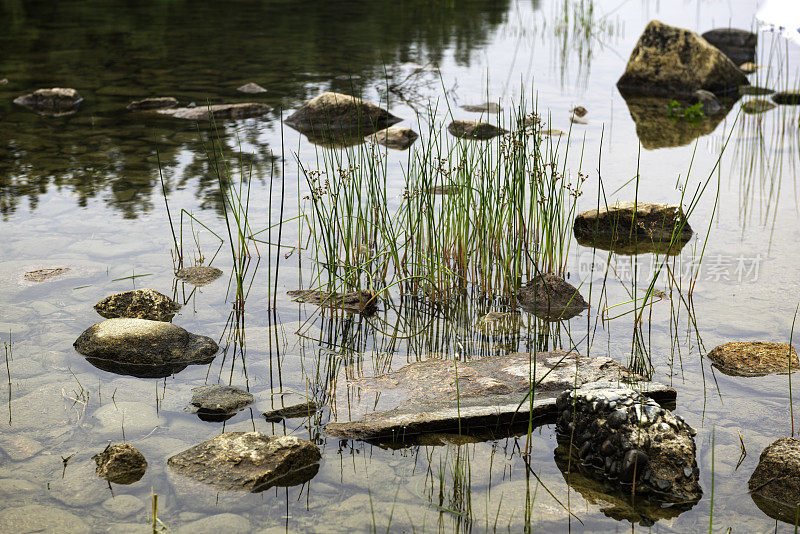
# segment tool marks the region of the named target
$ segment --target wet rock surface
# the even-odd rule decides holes
[[[742,109],[744,113],[751,114],[756,114],[765,112],[770,110],[776,107],[774,103],[767,100],[761,99],[752,99],[742,103]]]
[[[378,131],[366,137],[366,140],[390,148],[400,150],[406,150],[417,140],[418,134],[411,129],[401,127],[394,126]]]
[[[655,401],[631,389],[612,383],[597,383],[564,393],[556,400],[559,413],[556,429],[559,442],[569,449],[574,465],[593,478],[608,482],[638,496],[647,495],[682,506],[692,505],[701,499],[702,493],[699,483],[699,471],[696,460],[695,431],[678,416],[663,408]]]
[[[58,116],[69,115],[75,113],[83,99],[75,89],[54,87],[56,88],[38,89],[32,93],[20,96],[12,101],[16,104],[25,107],[43,115]]]
[[[29,281],[36,282],[42,282],[69,272],[70,268],[50,268],[46,269],[41,269],[24,273],[24,278]]]
[[[236,104],[221,104],[209,106],[201,106],[163,109],[157,110],[158,113],[181,119],[202,121],[207,120],[233,120],[250,118],[263,116],[271,111],[271,107],[265,104],[259,103],[238,103]]]
[[[182,268],[175,272],[175,277],[183,281],[199,287],[207,285],[219,278],[223,272],[218,268],[209,266],[197,265],[197,266]]]
[[[262,414],[268,422],[277,422],[281,420],[302,417],[309,417],[314,415],[319,407],[313,399],[308,399],[304,401],[285,405],[283,407],[272,410],[266,411]]]
[[[661,400],[675,399],[675,390],[659,384],[647,382],[610,358],[589,357],[557,350],[546,352],[491,356],[467,362],[433,359],[412,364],[383,376],[350,381],[337,385],[337,397],[331,407],[332,421],[324,428],[327,434],[344,439],[370,439],[384,443],[401,442],[415,434],[460,431],[466,434],[484,434],[487,430],[508,436],[519,423],[526,426],[530,415],[536,425],[554,422],[557,412],[555,401],[561,393],[574,387],[602,380],[631,380]],[[526,399],[532,380],[531,373],[538,383],[532,404]],[[336,406],[343,407],[340,415]]]
[[[783,437],[772,443],[763,450],[760,456],[758,465],[750,477],[748,484],[752,499],[760,509],[770,517],[795,525],[797,515],[797,507],[800,502],[800,440],[790,437]]]
[[[147,463],[144,457],[136,448],[129,444],[125,443],[119,444],[109,444],[103,452],[92,457],[97,465],[96,472],[98,476],[104,479],[117,484],[130,484],[139,481],[143,476],[147,467]]]
[[[483,140],[487,140],[506,133],[508,131],[488,123],[476,121],[459,120],[455,120],[448,125],[448,132],[453,136],[465,139]]]
[[[707,356],[717,368],[726,374],[737,376],[763,376],[775,373],[787,374],[791,365],[792,372],[800,368],[797,352],[794,347],[784,343],[753,341],[746,342],[729,342],[712,349]]]
[[[254,396],[246,391],[237,387],[220,385],[211,385],[192,388],[192,398],[189,411],[197,414],[200,419],[207,421],[224,421],[254,402]]]
[[[576,216],[573,226],[575,236],[580,245],[629,254],[651,252],[665,252],[669,254],[677,254],[682,246],[691,239],[693,232],[680,206],[639,202],[619,202],[607,207],[584,211]]]
[[[710,30],[702,34],[703,38],[722,52],[737,65],[755,61],[755,50],[757,43],[757,35],[749,31],[740,29],[730,28],[719,28]]]
[[[181,307],[171,299],[157,291],[150,289],[139,289],[110,295],[97,303],[94,308],[103,318],[135,318],[169,322]]]
[[[168,466],[179,474],[227,490],[261,491],[277,485],[284,486],[299,484],[312,478],[316,473],[321,455],[317,446],[310,442],[293,436],[271,436],[258,432],[229,432],[208,440],[168,459]]]
[[[373,314],[377,309],[377,296],[373,293],[369,291],[353,291],[345,293],[328,292],[316,290],[294,290],[286,293],[298,302],[309,303],[331,308],[341,309],[350,312],[365,314]]]
[[[772,94],[772,99],[776,104],[785,105],[800,105],[800,92],[796,91],[782,91],[780,92],[776,92]]]
[[[152,97],[133,101],[126,107],[130,111],[145,111],[161,109],[168,109],[177,107],[179,105],[179,101],[173,97]]]
[[[320,132],[334,130],[346,130],[362,137],[373,132],[386,128],[402,120],[381,107],[346,94],[331,92],[325,92],[307,102],[285,120],[286,124],[303,133],[310,131]]]
[[[518,304],[525,310],[544,320],[553,321],[570,319],[589,307],[587,303],[577,289],[558,275],[551,273],[536,275],[526,286],[519,289],[516,296]]]
[[[498,103],[494,102],[485,102],[480,104],[474,105],[460,105],[461,109],[469,112],[480,113],[499,113],[501,109]]]
[[[74,343],[75,349],[91,363],[101,369],[116,373],[140,377],[163,377],[182,370],[190,364],[207,364],[213,360],[218,349],[217,344],[209,337],[191,334],[182,328],[170,323],[140,319],[114,318],[94,325],[82,333]]]
[[[616,84],[622,93],[635,93],[675,95],[690,95],[698,89],[704,89],[716,94],[736,93],[739,86],[750,84],[746,76],[738,67],[738,63],[734,63],[717,48],[694,32],[667,25],[654,19],[648,25],[640,37],[630,56],[624,73]]]
[[[241,86],[237,88],[237,91],[248,94],[258,94],[268,92],[265,88],[253,82],[251,82]]]

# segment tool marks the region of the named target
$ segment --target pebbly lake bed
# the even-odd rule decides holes
[[[764,513],[747,488],[763,449],[794,431],[790,374],[736,376],[722,372],[707,356],[713,348],[731,341],[790,342],[798,302],[798,106],[781,105],[753,115],[740,110],[751,95],[724,104],[725,112],[693,121],[664,94],[651,101],[626,101],[615,86],[641,33],[652,19],[698,32],[728,26],[758,33],[753,85],[788,91],[797,89],[798,46],[758,26],[752,2],[595,2],[556,1],[413,3],[244,2],[232,4],[87,2],[78,4],[0,2],[0,125],[0,327],[6,370],[0,452],[0,527],[15,532],[148,532],[152,531],[311,532],[656,531],[789,531],[795,525]],[[677,510],[641,501],[564,464],[555,420],[490,432],[451,428],[398,440],[367,440],[332,434],[327,425],[392,407],[394,379],[419,362],[432,366],[397,386],[424,384],[438,364],[471,370],[492,358],[564,349],[630,366],[676,394],[671,410],[693,428],[701,499]],[[501,220],[481,263],[466,262],[465,272],[485,275],[453,288],[457,252],[426,264],[417,257],[369,263],[402,247],[386,232],[410,225],[422,185],[461,187],[458,154],[467,154],[477,175],[509,150],[503,135],[485,142],[455,139],[446,129],[451,120],[482,120],[515,132],[516,119],[535,113],[543,123],[534,141],[561,155],[562,180],[582,185],[580,194],[560,196],[569,206],[556,265],[589,305],[567,321],[545,321],[517,307],[510,295],[536,273],[529,264],[513,276],[481,268],[511,262],[524,234]],[[104,319],[92,307],[108,295],[147,287],[182,305],[171,322],[220,346],[213,360],[150,378],[98,368],[72,346],[82,332]],[[181,477],[167,460],[206,440],[235,431],[308,439],[322,454],[311,476],[254,492],[223,489]],[[695,234],[676,253],[605,251],[572,236],[572,215],[600,206],[600,200],[683,204]],[[327,91],[358,95],[387,109],[421,137],[405,151],[349,143],[317,144],[285,123],[303,103]],[[345,253],[336,275],[382,291],[374,313],[349,313],[298,301],[288,291],[316,288],[329,279],[331,242]],[[252,102],[270,106],[261,117],[201,122],[125,109],[132,100],[172,95],[183,107]],[[341,199],[361,208],[384,204],[392,225],[354,226],[355,238],[323,223],[335,219],[335,187],[362,179],[380,190]],[[93,458],[111,442],[132,444],[148,461],[143,477],[128,485],[98,478]],[[218,384],[247,390],[254,400],[225,420],[204,420],[190,407],[194,388]],[[75,114],[47,117],[11,103],[16,98],[41,87],[73,87],[84,97]],[[489,188],[477,196],[438,194],[435,213],[450,218],[441,239],[465,239],[456,223],[484,197],[502,205]],[[212,265],[223,275],[200,286],[175,277],[180,253],[184,266]],[[438,284],[414,272],[403,281],[380,279],[382,266],[434,265]],[[319,409],[278,420],[262,416],[299,400],[313,400]],[[486,333],[481,324],[488,312],[508,314],[502,330]],[[236,88],[253,81],[267,91],[245,94]],[[228,158],[230,173],[220,178],[218,152]],[[439,181],[419,182],[424,167]],[[501,111],[481,111],[484,102],[496,103]],[[233,215],[246,215],[247,224],[236,226]],[[369,394],[355,388],[372,380]]]

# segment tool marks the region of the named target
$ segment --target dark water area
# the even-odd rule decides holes
[[[725,112],[693,122],[669,117],[667,96],[625,100],[615,85],[640,34],[652,18],[698,32],[729,25],[759,32],[754,85],[795,90],[800,48],[769,31],[758,31],[753,2],[427,1],[369,2],[0,2],[0,159],[0,339],[4,342],[0,370],[0,530],[19,532],[153,532],[153,493],[158,495],[156,529],[180,532],[567,532],[728,532],[789,532],[795,527],[767,516],[750,496],[746,485],[764,447],[793,430],[788,374],[743,378],[722,374],[705,355],[724,342],[750,340],[789,342],[800,282],[797,106],[783,106],[751,116],[740,109],[753,96],[724,100]],[[575,211],[596,208],[599,199],[687,204],[702,189],[690,219],[695,235],[678,251],[672,251],[646,308],[642,300],[664,254],[602,251],[568,236],[564,270],[591,305],[567,321],[546,323],[523,311],[504,336],[483,336],[478,324],[487,311],[511,312],[508,295],[464,291],[443,303],[390,286],[374,315],[338,314],[295,302],[286,292],[316,285],[323,275],[322,236],[304,170],[330,168],[330,174],[364,163],[365,145],[327,149],[282,123],[300,104],[328,90],[359,96],[387,108],[421,136],[408,151],[379,150],[388,213],[403,209],[414,181],[414,156],[432,146],[459,147],[445,129],[451,119],[484,120],[513,130],[517,106],[566,134],[547,138],[561,154],[565,177],[587,176]],[[350,397],[350,384],[427,360],[470,362],[486,356],[574,347],[584,354],[609,357],[624,365],[648,360],[654,379],[678,391],[674,411],[694,428],[703,499],[691,506],[665,510],[657,503],[631,504],[623,495],[564,466],[553,423],[507,435],[450,433],[397,443],[337,439],[325,433],[324,425],[392,402],[393,396]],[[147,378],[89,362],[72,348],[79,334],[102,319],[92,307],[106,295],[136,288],[155,288],[183,306],[172,322],[221,345],[214,361]],[[224,491],[183,479],[166,467],[168,458],[202,441],[233,430],[307,438],[322,450],[318,469],[309,480],[256,493]],[[272,107],[258,118],[199,122],[125,109],[133,99],[172,95],[182,106],[256,102]],[[110,442],[131,442],[149,462],[144,478],[130,485],[110,484],[95,476],[93,457]],[[213,384],[234,385],[252,393],[254,403],[223,422],[186,411],[194,387]],[[62,117],[41,116],[11,101],[43,87],[74,87],[84,99],[76,113]],[[225,197],[248,198],[249,258],[238,264],[232,257]],[[260,413],[280,408],[282,398],[310,397],[323,408],[311,417],[268,422]],[[187,267],[199,262],[221,268],[223,276],[199,288],[175,277],[176,241]],[[459,107],[496,101],[503,111],[479,114]],[[41,282],[25,277],[31,270],[69,268]],[[213,147],[227,156],[231,174],[219,178]],[[505,148],[498,140],[478,145],[488,161]],[[254,81],[267,92],[246,95],[236,88]],[[581,104],[589,111],[582,121],[572,122],[570,110]],[[242,277],[246,298],[237,301],[236,272]],[[509,231],[498,241],[511,244],[520,236]]]

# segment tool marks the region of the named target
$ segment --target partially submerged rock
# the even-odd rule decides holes
[[[223,272],[219,269],[215,267],[200,265],[197,266],[182,268],[175,272],[175,277],[183,281],[199,287],[207,285],[219,278]]]
[[[720,28],[718,29],[713,29],[702,34],[702,37],[709,43],[717,48],[737,65],[755,61],[755,50],[757,43],[757,35],[749,31],[740,29],[730,28]]]
[[[521,315],[517,312],[505,312],[491,311],[480,318],[475,326],[475,330],[487,337],[497,337],[518,336],[522,325],[522,320]]]
[[[344,130],[360,137],[388,127],[402,120],[386,110],[373,104],[352,96],[333,92],[325,92],[307,102],[285,120],[286,124],[303,133],[310,131],[318,132],[323,131],[335,131]]]
[[[200,419],[213,422],[220,422],[228,419],[253,402],[254,398],[252,394],[237,387],[220,385],[210,385],[192,388],[192,398],[189,411],[197,414]]]
[[[742,103],[742,109],[744,113],[751,114],[756,114],[765,112],[770,110],[776,107],[775,103],[762,99],[752,99]]]
[[[749,342],[729,342],[714,348],[708,353],[708,357],[716,367],[726,374],[737,376],[763,376],[775,373],[788,374],[791,366],[792,371],[799,369],[798,356],[794,347],[786,343],[751,341]]]
[[[469,112],[482,113],[499,113],[501,109],[498,103],[494,102],[486,102],[476,105],[463,105],[459,107],[464,110]]]
[[[630,56],[624,73],[616,85],[622,93],[635,93],[675,95],[689,95],[699,89],[704,89],[716,94],[737,93],[739,85],[748,85],[748,79],[738,66],[720,51],[694,32],[667,25],[654,19],[648,25],[640,37]]]
[[[691,506],[701,499],[702,493],[699,483],[699,471],[696,460],[696,448],[693,437],[696,433],[682,418],[660,407],[658,403],[634,390],[614,383],[585,385],[576,390],[564,392],[557,400],[559,415],[556,430],[559,443],[567,447],[576,467],[594,478],[608,482],[638,496],[650,496],[654,499]]]
[[[69,115],[75,113],[83,99],[75,89],[54,87],[56,88],[38,89],[32,93],[20,96],[12,101],[16,104],[25,107],[43,115],[58,116]]]
[[[537,274],[526,286],[519,289],[516,296],[518,304],[525,310],[544,320],[553,321],[570,319],[589,307],[587,303],[577,289],[559,276],[552,273]]]
[[[776,103],[782,105],[800,105],[800,91],[783,91],[779,92],[772,93],[772,100]]]
[[[241,86],[237,88],[237,91],[248,94],[255,94],[264,93],[268,91],[261,86],[253,82],[251,82]]]
[[[161,109],[168,109],[177,107],[179,105],[179,101],[173,97],[152,97],[133,101],[126,107],[130,111],[147,111]]]
[[[453,136],[466,139],[487,140],[500,135],[506,134],[508,131],[488,123],[476,121],[454,120],[448,127],[448,132]]]
[[[125,443],[119,444],[110,444],[99,454],[92,456],[97,465],[96,471],[97,475],[104,479],[117,484],[130,484],[136,482],[142,478],[147,468],[147,463],[143,455],[132,445]]]
[[[797,511],[800,500],[800,440],[792,437],[783,437],[766,447],[761,453],[758,464],[751,476],[748,484],[752,499],[763,512],[772,518],[795,525],[797,521]]]
[[[573,227],[576,239],[583,246],[598,248],[624,254],[635,254],[649,252],[657,252],[671,254],[677,254],[685,243],[691,239],[693,232],[680,206],[639,202],[618,202],[611,206],[585,211],[576,216]]]
[[[577,106],[570,110],[570,112],[575,116],[581,118],[587,115],[588,111],[585,107],[581,106]]]
[[[59,276],[71,270],[68,268],[50,268],[46,269],[41,269],[24,273],[24,278],[29,281],[40,282]]]
[[[418,134],[411,129],[401,127],[393,126],[376,132],[366,137],[368,141],[379,144],[386,147],[399,150],[406,150],[417,140]]]
[[[235,120],[262,116],[271,111],[271,107],[262,103],[238,103],[236,104],[223,104],[207,106],[184,107],[180,108],[163,109],[157,110],[158,113],[181,119],[194,120]]]
[[[293,436],[271,436],[258,432],[231,432],[222,434],[188,449],[168,459],[168,466],[177,473],[226,490],[262,491],[274,486],[289,486],[304,482],[315,476],[321,455],[317,446],[306,440]]]
[[[140,377],[164,377],[182,370],[191,364],[207,364],[213,360],[218,349],[217,344],[209,337],[191,334],[182,328],[170,323],[142,319],[114,318],[97,323],[82,333],[74,343],[75,349],[92,364],[100,369],[116,373]]]
[[[490,356],[467,362],[433,359],[408,365],[399,370],[374,378],[366,378],[337,385],[337,397],[331,407],[332,422],[325,426],[326,434],[345,439],[374,439],[383,442],[402,442],[408,437],[423,433],[457,431],[471,435],[489,430],[506,436],[521,426],[527,428],[529,417],[535,426],[554,421],[557,414],[556,399],[562,392],[596,381],[632,381],[659,400],[675,400],[675,390],[662,385],[646,381],[608,357],[589,357],[557,350],[546,352]],[[528,397],[532,384],[536,384],[532,403]]]
[[[169,322],[181,307],[170,298],[153,289],[139,289],[110,295],[97,303],[94,307],[97,312],[105,318],[135,318]]]
[[[331,308],[336,308],[355,313],[368,314],[374,313],[377,309],[377,295],[373,292],[364,290],[347,292],[342,294],[334,292],[329,292],[318,290],[294,290],[286,293],[298,302],[309,303]]]
[[[268,422],[276,422],[285,419],[313,416],[317,412],[318,407],[315,401],[311,399],[307,399],[304,401],[285,405],[280,408],[267,411],[262,414]]]

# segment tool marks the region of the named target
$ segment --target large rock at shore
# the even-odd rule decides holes
[[[110,295],[97,303],[94,307],[97,312],[105,318],[135,318],[169,322],[181,307],[173,300],[157,291],[150,289],[139,289]]]
[[[562,394],[557,401],[559,416],[556,429],[559,442],[572,456],[574,465],[593,478],[608,482],[638,496],[649,496],[653,499],[691,506],[701,499],[702,493],[699,483],[699,471],[696,460],[696,448],[693,437],[696,433],[682,418],[662,408],[655,401],[617,383],[588,385]]]
[[[54,87],[56,88],[38,89],[32,93],[20,96],[12,101],[16,104],[27,108],[44,115],[59,116],[72,114],[76,112],[83,99],[75,89]]]
[[[795,525],[797,518],[798,503],[800,505],[800,440],[790,437],[785,437],[777,440],[764,449],[760,455],[759,462],[749,480],[749,489],[753,500],[762,511],[771,517]]]
[[[573,226],[574,234],[578,243],[584,246],[613,251],[622,254],[654,252],[677,254],[685,243],[691,239],[693,232],[679,205],[670,205],[629,201],[616,203],[607,207],[584,211],[576,216]]]
[[[260,103],[240,103],[236,104],[224,104],[208,106],[202,106],[162,109],[157,110],[157,113],[170,116],[181,119],[194,120],[235,120],[262,116],[266,114],[271,110],[270,106]]]
[[[209,337],[191,334],[182,328],[170,323],[140,319],[116,318],[103,321],[92,326],[82,333],[74,343],[75,349],[97,368],[116,373],[142,377],[163,377],[182,370],[190,364],[206,364],[212,362],[218,349],[217,344]]]
[[[386,110],[373,104],[352,96],[340,93],[326,92],[307,102],[285,120],[286,124],[301,132],[347,131],[358,137],[386,128],[402,120]]]
[[[252,394],[238,387],[221,385],[217,384],[192,388],[192,398],[189,411],[197,414],[200,419],[213,422],[220,422],[228,419],[253,402],[254,398]]]
[[[223,434],[192,447],[168,459],[168,466],[177,473],[226,490],[262,491],[274,486],[289,486],[307,481],[316,474],[321,454],[317,446],[306,440],[293,436],[271,436],[258,432],[231,432]]]
[[[104,479],[117,484],[130,484],[139,481],[143,476],[147,467],[147,463],[143,455],[132,445],[125,443],[119,444],[110,444],[100,453],[91,458],[97,463],[96,474]]]
[[[794,347],[784,343],[753,341],[747,342],[729,342],[716,347],[709,352],[707,356],[722,373],[737,376],[764,376],[769,374],[778,373],[788,374],[791,366],[792,371],[800,369],[797,352]]]
[[[507,130],[485,122],[462,120],[455,120],[448,125],[448,132],[453,136],[465,139],[482,140],[487,140],[500,135],[506,134]]]
[[[739,86],[749,84],[746,76],[725,54],[694,32],[667,25],[655,19],[649,23],[640,37],[631,54],[624,73],[617,83],[620,92],[629,93],[680,95],[690,95],[698,89],[704,89],[717,94],[738,94]]]
[[[566,320],[576,316],[589,307],[587,303],[576,288],[559,276],[552,273],[537,274],[526,286],[519,289],[516,296],[518,304],[525,310],[542,319],[550,321]]]
[[[365,378],[336,385],[337,397],[331,407],[331,422],[325,428],[326,434],[345,439],[372,439],[387,443],[402,442],[418,434],[457,431],[468,435],[490,433],[509,435],[520,429],[526,429],[530,417],[535,426],[555,421],[557,413],[556,398],[564,391],[597,381],[630,381],[661,400],[674,400],[675,390],[645,380],[608,357],[589,357],[558,351],[491,356],[468,362],[435,359],[414,363],[394,372],[375,378]],[[533,402],[528,397],[532,383],[536,383]]]
[[[757,43],[757,34],[751,32],[746,30],[731,28],[720,28],[708,31],[702,34],[703,38],[712,45],[719,49],[737,65],[755,61],[755,51]]]

